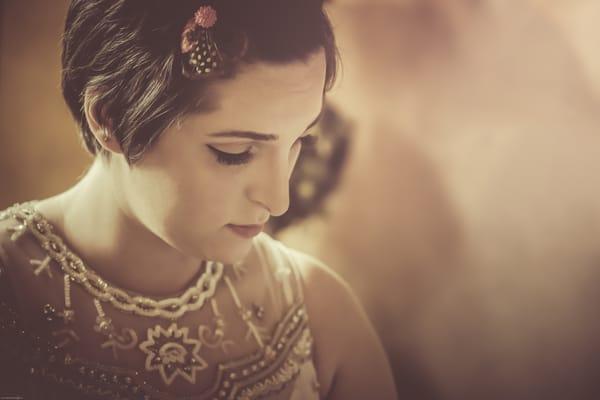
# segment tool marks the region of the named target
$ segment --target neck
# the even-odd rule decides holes
[[[112,178],[110,169],[119,167],[117,163],[105,164],[98,158],[79,182],[69,190],[52,198],[40,202],[37,208],[56,228],[72,250],[84,260],[86,264],[104,278],[120,287],[148,295],[158,296],[171,294],[185,288],[199,271],[202,260],[187,255],[172,247],[148,229],[136,219],[129,208],[118,183]]]

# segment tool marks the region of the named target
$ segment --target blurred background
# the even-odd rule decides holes
[[[273,224],[273,233],[285,243],[319,257],[346,278],[361,299],[386,348],[402,399],[600,399],[600,95],[600,0],[336,0],[328,5],[344,62],[339,81],[329,100],[329,112],[321,127],[325,141],[305,155],[294,178],[293,203],[289,215]],[[90,162],[60,95],[60,36],[68,0],[0,1],[0,209],[24,200],[46,197],[70,187]]]

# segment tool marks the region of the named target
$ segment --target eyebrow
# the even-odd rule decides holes
[[[275,134],[270,134],[262,133],[251,131],[243,131],[236,130],[232,131],[226,131],[209,134],[208,136],[213,137],[241,138],[245,138],[260,141],[277,141],[279,138],[279,136]],[[308,126],[305,130],[304,133],[309,130],[317,124],[321,118],[324,112],[324,105],[319,114]]]

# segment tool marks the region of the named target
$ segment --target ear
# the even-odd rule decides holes
[[[122,154],[119,142],[115,137],[112,127],[113,125],[111,119],[107,117],[105,108],[98,102],[98,94],[93,90],[89,88],[85,90],[84,99],[84,114],[91,132],[104,149],[112,153]]]

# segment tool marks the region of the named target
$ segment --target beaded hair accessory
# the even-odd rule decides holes
[[[198,78],[219,70],[223,67],[223,58],[214,39],[212,30],[218,20],[217,11],[211,6],[206,5],[200,7],[186,24],[182,33],[181,44],[181,51],[184,58],[184,74],[191,78]]]

